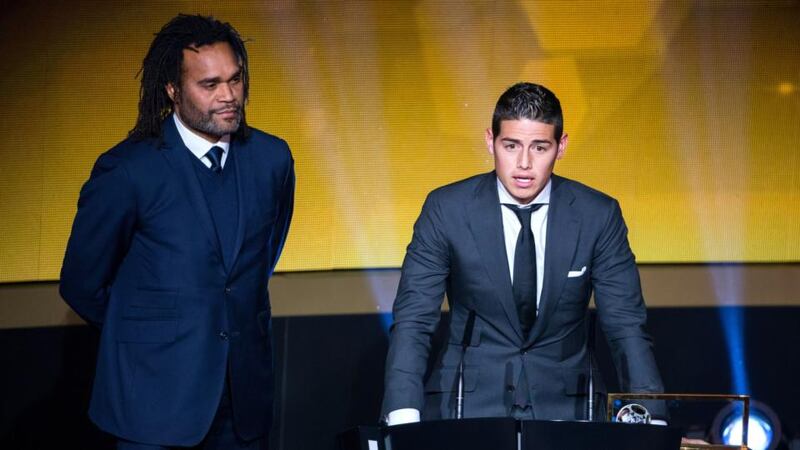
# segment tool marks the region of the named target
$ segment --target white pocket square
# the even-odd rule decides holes
[[[585,274],[586,270],[586,266],[584,266],[578,271],[569,271],[567,275],[568,278],[572,278],[579,277]]]

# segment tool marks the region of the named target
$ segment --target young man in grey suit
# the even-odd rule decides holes
[[[533,83],[518,83],[500,96],[485,140],[496,170],[436,189],[426,199],[407,250],[395,304],[390,347],[387,358],[382,412],[390,425],[415,421],[455,417],[458,367],[469,316],[474,312],[474,324],[465,355],[463,417],[514,417],[524,419],[586,419],[586,382],[590,364],[587,349],[587,323],[589,299],[594,291],[598,319],[608,339],[623,391],[660,392],[664,389],[653,357],[651,340],[644,330],[646,315],[635,259],[627,239],[627,231],[617,200],[584,185],[552,174],[556,161],[564,156],[568,142],[559,101],[551,91]],[[446,329],[443,349],[431,356],[431,337],[439,323],[441,303],[446,292],[452,317]]]

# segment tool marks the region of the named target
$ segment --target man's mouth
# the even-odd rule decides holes
[[[225,117],[223,118],[229,118],[237,116],[239,114],[239,110],[236,108],[230,108],[226,109],[214,111],[214,115],[215,114]]]
[[[533,178],[523,177],[513,177],[514,180],[516,185],[520,187],[527,187],[531,186],[533,182]]]

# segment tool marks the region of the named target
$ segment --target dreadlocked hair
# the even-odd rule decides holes
[[[237,57],[241,66],[244,100],[248,99],[249,83],[248,58],[244,43],[239,34],[229,23],[223,23],[210,16],[179,14],[162,27],[155,37],[144,59],[139,74],[141,82],[139,97],[138,116],[135,126],[129,133],[129,137],[135,140],[142,140],[150,138],[161,138],[163,121],[173,110],[173,103],[166,91],[166,85],[171,84],[180,90],[183,58],[183,50],[209,45],[219,42],[227,42]],[[249,132],[243,109],[241,123],[233,138],[244,139],[248,137]]]

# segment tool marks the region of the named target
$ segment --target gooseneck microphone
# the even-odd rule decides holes
[[[464,362],[467,349],[472,339],[475,319],[475,310],[470,310],[466,323],[462,340],[462,350],[460,362],[458,368],[458,387],[456,407],[456,419],[463,419],[464,388]]]

